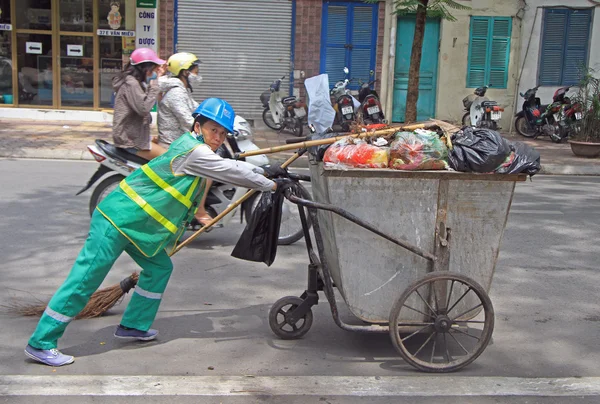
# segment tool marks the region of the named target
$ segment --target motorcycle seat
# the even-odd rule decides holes
[[[282,103],[285,105],[287,105],[295,103],[297,101],[295,96],[289,96],[282,99]]]
[[[149,161],[135,154],[129,153],[125,149],[117,147],[101,139],[97,139],[95,142],[106,154],[124,163],[131,161],[137,164],[144,165]]]
[[[495,101],[483,101],[480,106],[487,107],[497,106],[497,102]]]

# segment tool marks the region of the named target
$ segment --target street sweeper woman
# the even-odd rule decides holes
[[[221,99],[208,98],[196,109],[193,131],[186,133],[173,142],[168,150],[124,179],[118,188],[106,197],[97,207],[92,217],[89,235],[67,278],[51,299],[25,349],[25,354],[34,360],[53,367],[73,363],[74,357],[59,352],[57,345],[67,326],[86,305],[93,293],[97,290],[118,257],[125,251],[142,269],[131,299],[115,332],[114,337],[146,341],[156,338],[158,331],[151,328],[173,268],[167,250],[176,243],[194,214],[202,195],[205,178],[262,191],[276,190],[277,183],[265,177],[263,169],[244,162],[224,159],[214,153],[233,129],[235,113],[231,106]],[[277,171],[273,166],[270,170],[271,175]]]

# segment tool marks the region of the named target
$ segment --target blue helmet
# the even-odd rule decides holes
[[[206,98],[197,108],[192,115],[195,118],[200,115],[214,121],[224,127],[229,133],[233,133],[233,130],[235,115],[234,111],[230,104],[223,100],[218,98]]]

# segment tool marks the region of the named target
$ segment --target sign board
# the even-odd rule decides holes
[[[79,57],[83,56],[83,45],[74,45],[68,44],[67,47],[67,56],[79,56]]]
[[[146,47],[152,49],[156,52],[158,49],[158,38],[157,33],[158,29],[157,17],[156,0],[136,0],[136,48]]]
[[[102,36],[110,36],[129,37],[134,37],[135,35],[135,31],[120,30],[116,30],[98,29],[97,31],[97,35]]]
[[[12,31],[12,25],[10,24],[0,24],[0,31]]]
[[[42,54],[42,43],[36,42],[26,42],[26,53],[31,54]]]

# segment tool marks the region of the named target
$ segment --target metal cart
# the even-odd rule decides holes
[[[444,171],[399,171],[387,169],[370,169],[330,170],[310,157],[310,171],[314,201],[303,199],[288,190],[285,197],[298,205],[309,257],[308,274],[308,287],[300,297],[290,296],[279,299],[270,310],[269,323],[273,332],[282,339],[298,339],[309,331],[313,321],[312,306],[319,302],[318,291],[323,291],[330,305],[334,321],[341,329],[363,332],[389,332],[393,345],[405,361],[420,370],[430,372],[451,372],[466,366],[477,358],[489,343],[494,325],[494,309],[488,295],[516,182],[526,180],[526,175],[473,174]],[[340,319],[335,288],[357,320],[351,324]]]

